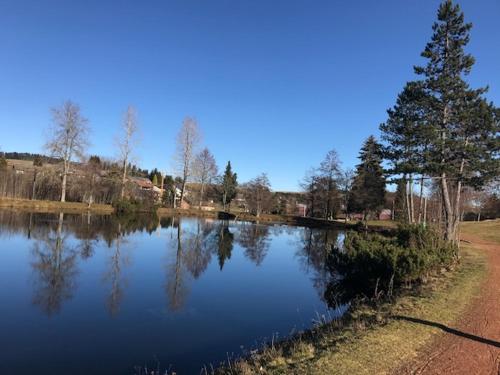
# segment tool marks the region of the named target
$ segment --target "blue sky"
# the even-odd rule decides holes
[[[137,150],[138,163],[149,170],[154,167],[171,170],[176,134],[185,116],[195,116],[203,132],[204,144],[213,151],[221,169],[230,159],[242,182],[266,171],[275,190],[297,190],[299,181],[309,167],[317,165],[330,148],[337,149],[345,166],[354,166],[362,142],[370,134],[378,135],[378,127],[406,81],[413,78],[413,65],[423,63],[420,54],[431,35],[439,0],[322,1],[266,0],[190,0],[106,1],[100,0],[48,1],[0,0],[0,148],[4,151],[42,152],[45,130],[50,123],[50,108],[70,99],[78,103],[93,128],[89,153],[115,157],[114,138],[127,105],[133,103],[137,108],[142,130],[141,143]],[[469,22],[473,22],[472,39],[468,49],[478,60],[469,80],[473,86],[490,85],[488,98],[500,106],[500,2],[496,0],[464,0],[459,2]]]

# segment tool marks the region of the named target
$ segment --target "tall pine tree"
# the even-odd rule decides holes
[[[464,22],[464,16],[459,7],[450,0],[446,0],[440,5],[437,16],[438,20],[433,25],[433,35],[422,54],[427,60],[427,66],[415,67],[415,72],[423,78],[423,86],[428,98],[426,105],[426,115],[430,122],[432,128],[430,133],[428,159],[426,163],[427,173],[437,179],[440,185],[445,223],[445,236],[448,240],[457,241],[460,212],[461,192],[465,184],[471,184],[477,187],[486,183],[494,175],[499,173],[499,144],[498,140],[499,124],[497,112],[493,105],[486,102],[482,95],[487,89],[471,89],[465,80],[474,63],[474,58],[463,50],[470,40],[469,34],[472,24]]]
[[[228,161],[220,186],[219,191],[220,198],[223,205],[224,212],[229,204],[229,208],[232,200],[236,197],[237,193],[237,174],[232,172],[232,169],[230,161]]]
[[[387,171],[389,175],[395,176],[391,182],[398,182],[398,188],[404,187],[404,195],[407,221],[411,223],[415,222],[414,195],[413,189],[415,177],[420,175],[420,202],[422,202],[425,163],[426,163],[429,144],[429,123],[426,113],[427,96],[422,82],[408,82],[402,91],[398,96],[396,104],[393,108],[388,110],[388,120],[380,125],[381,137],[385,143],[384,156],[389,162],[390,167]],[[421,217],[421,211],[418,216]]]
[[[383,154],[381,145],[376,141],[375,137],[370,136],[363,145],[360,152],[359,158],[361,162],[356,167],[356,173],[352,187],[349,205],[349,211],[362,213],[365,220],[382,208],[385,202],[385,179],[382,164]]]

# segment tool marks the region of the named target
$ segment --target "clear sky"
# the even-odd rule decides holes
[[[141,167],[170,169],[175,145],[175,136],[185,115],[195,116],[203,132],[204,142],[214,154],[221,169],[230,159],[242,182],[266,171],[275,190],[297,190],[299,181],[309,167],[317,165],[329,149],[336,148],[345,166],[354,166],[361,143],[370,134],[379,135],[378,127],[406,81],[414,78],[412,66],[423,62],[419,55],[431,35],[439,0],[296,1],[292,0],[126,0],[122,1],[88,0],[0,0],[0,148],[4,151],[43,152],[44,133],[50,122],[50,108],[70,99],[78,103],[93,128],[89,153],[115,157],[114,138],[127,105],[136,105],[142,129],[141,145],[136,151]],[[473,86],[490,85],[489,99],[500,106],[500,0],[461,0],[467,21],[473,22],[472,39],[468,49],[478,60],[469,80]]]

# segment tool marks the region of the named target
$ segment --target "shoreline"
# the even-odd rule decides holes
[[[253,352],[225,363],[205,374],[220,375],[248,375],[256,373],[269,374],[336,374],[343,375],[358,374],[362,375],[412,373],[406,366],[410,365],[423,354],[434,341],[443,335],[442,331],[431,324],[418,324],[414,322],[437,322],[444,326],[452,326],[466,313],[479,292],[487,273],[487,260],[482,250],[476,245],[466,245],[463,250],[463,257],[459,268],[434,277],[429,283],[413,291],[407,290],[393,301],[388,301],[376,306],[361,304],[343,318],[319,325],[296,335],[284,339],[276,343],[269,343]],[[448,304],[452,304],[455,308],[451,310],[447,309]]]
[[[215,210],[211,211],[200,210],[196,208],[185,209],[161,207],[156,210],[156,214],[160,217],[169,216],[178,216],[208,218],[220,220],[228,220],[267,224],[276,224],[316,228],[347,229],[357,229],[358,221],[352,221],[345,223],[344,221],[288,215],[266,214],[262,214],[258,217],[249,213],[241,212],[228,212]],[[38,212],[49,212],[49,213],[62,211],[68,213],[81,213],[114,214],[115,210],[113,206],[109,204],[92,204],[89,208],[88,204],[80,202],[65,202],[41,200],[35,200],[12,198],[0,198],[0,209],[9,209],[32,210]],[[368,223],[368,230],[384,233],[390,232],[395,225],[393,221],[387,221],[381,222],[377,221]],[[149,212],[142,212],[138,211],[131,214],[146,214]]]
[[[80,213],[85,213],[89,212],[106,214],[110,214],[114,213],[114,209],[111,205],[101,204],[92,204],[89,208],[88,204],[80,202],[61,202],[57,201],[35,200],[12,198],[0,198],[0,208],[9,209],[33,210],[39,212],[51,212],[58,211]]]

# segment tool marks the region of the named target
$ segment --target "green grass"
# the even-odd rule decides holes
[[[440,330],[433,327],[393,318],[397,316],[416,318],[449,326],[461,316],[472,299],[478,292],[486,270],[485,258],[482,252],[467,244],[462,250],[461,265],[453,272],[445,272],[416,290],[408,291],[394,303],[387,303],[375,308],[362,308],[357,310],[345,325],[340,327],[333,324],[326,324],[308,334],[277,345],[272,345],[244,360],[238,361],[221,372],[228,374],[361,374],[389,374],[402,365],[416,358],[418,354]]]

